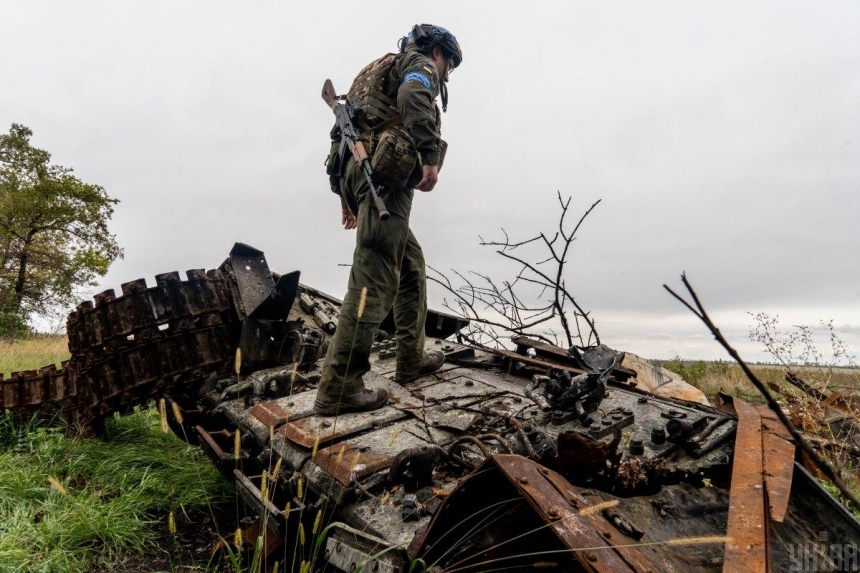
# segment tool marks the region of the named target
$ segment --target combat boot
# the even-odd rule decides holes
[[[438,350],[433,350],[424,354],[424,357],[416,362],[405,363],[398,360],[394,380],[399,384],[403,384],[412,381],[419,377],[439,370],[445,362],[445,357],[444,353]]]
[[[323,392],[318,392],[316,398],[313,411],[320,416],[334,416],[351,412],[364,412],[379,409],[386,405],[388,401],[388,392],[380,387],[375,389],[366,389],[356,393],[339,397],[330,396]]]

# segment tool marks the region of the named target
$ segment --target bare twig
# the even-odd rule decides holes
[[[504,239],[496,241],[480,238],[480,245],[495,247],[498,254],[520,266],[513,280],[496,281],[489,276],[473,271],[466,273],[451,270],[465,284],[455,287],[441,271],[429,267],[437,276],[428,277],[455,296],[453,304],[444,301],[444,306],[470,320],[465,337],[485,343],[490,341],[501,347],[502,333],[531,336],[554,345],[559,345],[559,335],[551,328],[536,332],[535,327],[557,319],[562,326],[562,337],[566,346],[599,344],[600,340],[594,321],[567,288],[564,277],[571,246],[582,223],[601,201],[594,202],[568,232],[566,224],[571,198],[563,199],[559,192],[557,196],[561,210],[557,230],[549,235],[542,232],[533,237],[519,241],[513,241],[505,229],[500,229]],[[532,257],[515,250],[528,245],[542,249],[547,255],[534,258],[540,261],[533,264]],[[539,266],[554,263],[552,268]]]
[[[829,463],[814,450],[785,413],[766,387],[758,378],[741,358],[735,349],[731,346],[711,320],[685,274],[682,274],[681,279],[692,300],[692,304],[683,298],[666,285],[662,286],[705,324],[717,341],[739,365],[747,377],[765,399],[768,406],[776,415],[784,425],[797,443],[819,469],[839,490],[846,500],[850,501],[856,508],[860,508],[860,501],[842,480]]]

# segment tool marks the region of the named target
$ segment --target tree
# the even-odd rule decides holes
[[[118,200],[110,197],[102,187],[83,182],[72,174],[72,169],[50,164],[49,152],[30,146],[32,131],[25,126],[13,123],[8,134],[0,135],[0,335],[13,335],[21,332],[32,315],[43,315],[54,309],[68,306],[74,302],[76,288],[95,285],[95,278],[105,275],[111,263],[124,253],[108,230],[108,224]]]

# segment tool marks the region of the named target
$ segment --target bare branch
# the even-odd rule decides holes
[[[487,275],[474,271],[464,273],[452,271],[465,284],[455,287],[441,272],[431,269],[442,278],[430,278],[457,297],[455,305],[460,314],[480,325],[469,333],[474,338],[482,336],[496,344],[500,343],[499,334],[491,329],[500,329],[516,335],[536,336],[553,344],[558,344],[558,335],[552,329],[533,332],[534,328],[549,321],[558,320],[563,331],[566,345],[572,346],[575,339],[581,347],[600,342],[594,322],[565,287],[564,275],[573,240],[584,219],[601,201],[594,202],[569,233],[565,229],[571,198],[564,199],[558,192],[557,197],[561,210],[557,230],[550,236],[543,232],[525,240],[513,241],[505,229],[501,229],[503,240],[489,240],[479,237],[481,245],[494,247],[499,255],[518,264],[519,269],[513,280],[504,280],[497,282]],[[545,251],[545,256],[536,257],[511,252],[528,245]],[[567,313],[568,304],[574,309],[572,313]],[[551,269],[544,266],[550,263],[555,263]]]
[[[773,411],[802,449],[822,472],[839,489],[843,496],[853,504],[855,508],[860,508],[860,501],[841,479],[836,471],[810,445],[778,404],[768,389],[758,378],[741,358],[736,350],[732,347],[709,317],[697,294],[687,279],[685,274],[681,274],[681,280],[692,300],[692,304],[663,284],[666,290],[686,307],[698,318],[703,322],[717,341],[739,365],[747,377],[765,399],[769,408]]]

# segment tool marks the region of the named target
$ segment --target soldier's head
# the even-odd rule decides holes
[[[462,50],[454,35],[444,28],[428,24],[420,24],[413,27],[409,34],[400,40],[399,45],[401,53],[411,46],[419,52],[424,54],[433,61],[443,81],[447,81],[448,76],[453,69],[459,66],[462,61]]]

